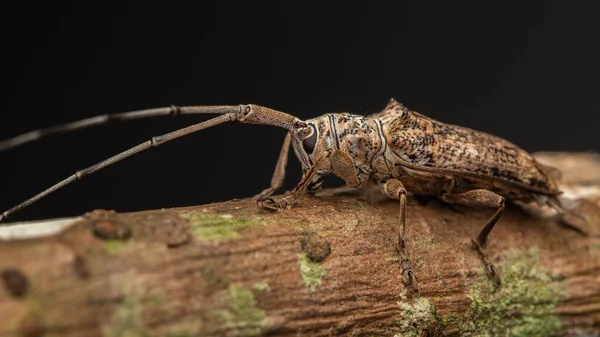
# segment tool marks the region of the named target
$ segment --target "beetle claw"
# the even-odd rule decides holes
[[[274,211],[278,209],[276,202],[271,198],[266,197],[268,198],[258,198],[256,201],[257,205],[262,208]]]
[[[258,206],[262,207],[262,208],[274,211],[285,209],[290,209],[293,204],[293,200],[288,196],[289,197],[285,197],[278,200],[274,200],[273,198],[259,198],[257,201]]]
[[[402,281],[407,290],[411,295],[411,296],[418,295],[419,290],[418,283],[414,274],[411,267],[410,263],[408,259],[401,259],[400,264],[402,269],[401,276]]]
[[[494,281],[496,288],[497,288],[501,285],[501,281],[500,274],[496,267],[489,261],[480,244],[478,244],[475,240],[471,240],[471,243],[474,250],[476,250],[481,260],[484,264],[484,268],[487,275],[490,279]]]

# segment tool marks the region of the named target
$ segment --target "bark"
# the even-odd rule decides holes
[[[28,226],[4,227],[0,244],[0,336],[306,336],[523,335],[600,335],[600,160],[593,154],[541,153],[537,158],[562,170],[564,195],[576,201],[565,204],[587,221],[574,217],[587,236],[563,226],[548,214],[532,215],[511,204],[488,239],[486,251],[501,273],[502,285],[495,290],[483,271],[483,266],[469,243],[492,214],[492,210],[452,209],[438,201],[418,201],[411,196],[407,209],[407,244],[420,289],[416,296],[404,292],[394,243],[399,206],[392,200],[366,201],[356,196],[305,197],[291,210],[276,212],[260,210],[248,199],[184,208],[123,214],[98,210],[68,222],[74,223],[56,234],[31,234],[57,224],[51,221]]]

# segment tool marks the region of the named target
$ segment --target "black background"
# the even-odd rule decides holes
[[[171,105],[260,104],[307,119],[329,112],[371,113],[381,110],[392,96],[413,109],[440,120],[490,132],[510,140],[528,150],[600,150],[598,127],[600,62],[598,2],[527,1],[519,2],[461,2],[385,1],[355,6],[348,1],[309,3],[304,1],[276,3],[195,1],[192,6],[173,2],[157,4],[121,1],[118,7],[79,1],[73,3],[52,1],[45,3],[19,2],[21,7],[4,11],[2,27],[3,81],[0,140],[37,128],[100,114]],[[61,190],[10,218],[20,220],[75,215],[97,208],[125,211],[199,204],[253,195],[268,185],[285,131],[270,127],[230,123],[180,139],[128,159]],[[100,127],[53,137],[0,154],[0,208],[7,209],[78,170],[152,137],[197,122],[204,117],[186,116],[174,118],[164,117]],[[287,188],[293,187],[300,177],[299,164],[291,153]]]

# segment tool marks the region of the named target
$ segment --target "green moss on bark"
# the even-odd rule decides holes
[[[243,219],[239,219],[230,214],[211,214],[198,211],[193,212],[184,212],[180,213],[181,216],[187,219],[190,223],[192,233],[201,241],[206,242],[212,242],[230,239],[240,239],[242,235],[238,232],[238,228],[250,226],[253,222]]]
[[[103,326],[103,335],[106,337],[119,337],[123,336],[134,337],[148,337],[152,335],[143,323],[141,318],[142,306],[139,297],[131,292],[126,292],[120,304],[117,305],[114,310],[107,325]]]
[[[315,262],[311,261],[308,257],[306,253],[300,253],[299,256],[299,268],[301,276],[303,280],[304,284],[311,292],[316,290],[321,284],[324,277],[325,277],[326,273],[325,269]]]
[[[400,317],[395,321],[400,333],[393,336],[396,337],[408,337],[454,335],[459,332],[459,322],[457,317],[454,313],[443,317],[438,313],[434,305],[427,298],[418,298],[412,301],[408,300],[406,296],[402,293],[401,300],[397,303],[401,312]]]
[[[267,327],[266,312],[258,307],[252,291],[242,286],[230,285],[227,292],[227,308],[214,311],[215,319],[225,327],[228,331],[227,335],[242,336],[258,336],[263,334]]]
[[[560,336],[564,335],[564,325],[561,319],[556,313],[556,307],[565,296],[565,291],[560,283],[554,280],[540,265],[537,251],[533,249],[527,254],[520,254],[513,258],[508,259],[498,266],[503,283],[499,288],[482,272],[467,294],[471,301],[467,316],[461,319],[452,314],[443,317],[437,313],[435,306],[425,298],[419,298],[409,302],[404,295],[398,305],[402,311],[396,323],[401,333],[395,336],[446,336],[450,335],[463,336],[521,336],[525,337]]]
[[[562,286],[552,279],[550,275],[540,267],[537,251],[533,248],[527,256],[522,254],[505,262],[500,269],[503,284],[496,290],[494,284],[482,274],[468,293],[471,300],[468,320],[463,327],[464,335],[479,336],[563,336],[563,323],[560,317],[555,312],[556,307],[564,296],[565,292]]]

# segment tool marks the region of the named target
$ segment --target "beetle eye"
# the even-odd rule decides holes
[[[317,138],[317,131],[315,127],[316,126],[310,125],[313,129],[312,135],[306,138],[302,141],[302,144],[303,148],[307,154],[312,154],[313,151],[316,144]]]

